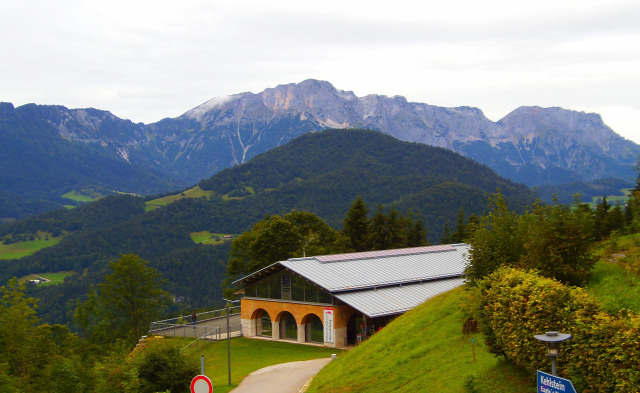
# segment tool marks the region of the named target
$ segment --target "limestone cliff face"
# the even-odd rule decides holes
[[[421,103],[408,102],[404,97],[373,95],[358,97],[351,91],[338,90],[327,81],[307,80],[300,83],[281,85],[256,94],[248,92],[213,99],[176,118],[168,118],[150,125],[136,124],[116,117],[108,112],[91,109],[70,110],[64,107],[32,106],[33,115],[55,127],[60,138],[87,143],[99,143],[103,149],[139,166],[149,167],[189,183],[195,183],[225,168],[246,162],[256,155],[286,143],[304,133],[330,128],[367,128],[387,133],[401,140],[428,144],[453,150],[489,166],[500,175],[531,185],[548,184],[613,177],[631,181],[637,175],[633,172],[640,146],[619,136],[603,123],[599,115],[554,108],[520,107],[497,122],[487,119],[480,109],[468,107],[445,108]],[[13,110],[12,104],[2,104],[0,112]]]
[[[229,146],[234,152],[231,164],[241,163],[258,153],[286,142],[303,132],[313,129],[334,128],[367,128],[381,131],[402,140],[422,143],[454,150],[490,166],[500,174],[531,185],[553,183],[576,179],[592,180],[604,177],[634,178],[632,171],[636,155],[640,153],[639,146],[619,136],[604,124],[599,115],[566,110],[561,108],[520,107],[498,122],[493,122],[485,117],[480,109],[468,107],[446,108],[420,103],[413,103],[400,96],[391,97],[376,95],[357,97],[353,92],[338,90],[326,81],[308,80],[297,84],[280,85],[257,94],[247,93],[212,100],[186,113],[182,118],[196,121],[204,132],[216,131],[227,135]],[[281,128],[278,123],[290,128]],[[294,123],[300,127],[291,128]]]

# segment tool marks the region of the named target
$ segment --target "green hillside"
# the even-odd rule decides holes
[[[57,124],[65,124],[65,132],[80,133],[90,128],[69,119],[69,112],[78,113],[62,107],[29,104],[16,108],[7,103],[2,103],[0,113],[0,158],[0,190],[4,191],[0,198],[0,217],[19,218],[69,203],[68,192],[91,187],[104,194],[112,194],[114,190],[144,194],[158,193],[177,189],[185,184],[168,176],[132,163],[121,156],[116,148],[97,142],[77,142],[62,133]],[[98,127],[101,135],[135,133],[140,127],[130,122],[116,119],[106,111],[86,110],[89,115],[102,118]],[[87,140],[97,139],[85,134]]]
[[[221,288],[229,247],[228,242],[214,246],[194,243],[191,233],[241,234],[269,214],[285,214],[295,210],[313,212],[337,229],[355,199],[360,195],[373,212],[379,203],[386,208],[396,206],[402,215],[412,210],[413,216],[422,220],[432,243],[438,243],[446,224],[453,226],[462,207],[467,216],[473,213],[480,216],[487,208],[490,195],[499,188],[514,210],[518,210],[534,200],[528,188],[497,176],[489,168],[447,150],[414,143],[403,142],[378,132],[358,130],[336,130],[307,134],[281,147],[258,156],[249,162],[221,172],[196,187],[171,196],[149,198],[146,205],[144,199],[126,195],[111,196],[69,211],[56,211],[0,226],[0,239],[15,238],[39,231],[66,235],[61,242],[27,257],[6,262],[0,272],[0,282],[34,272],[87,271],[86,275],[78,275],[63,286],[49,289],[38,289],[38,297],[44,300],[38,312],[48,323],[67,323],[76,298],[86,293],[89,284],[100,282],[108,261],[115,260],[122,254],[136,253],[168,279],[170,291],[192,307],[212,307],[221,301]],[[61,298],[69,301],[56,303]]]
[[[523,392],[535,390],[535,379],[533,375],[526,375],[508,363],[501,361],[487,352],[481,334],[463,335],[462,330],[465,319],[465,304],[469,302],[462,287],[430,300],[398,318],[367,341],[341,356],[322,370],[313,380],[308,393],[331,392],[435,392],[443,393],[472,392]],[[475,363],[473,353],[475,348]]]

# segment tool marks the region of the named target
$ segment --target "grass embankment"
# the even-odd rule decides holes
[[[227,345],[226,341],[213,342],[197,348],[189,348],[185,350],[200,366],[200,355],[204,353],[205,361],[205,374],[212,380],[214,393],[226,393],[237,387],[244,378],[253,371],[269,366],[282,363],[328,357],[332,354],[341,354],[340,350],[335,349],[255,339],[239,338],[231,338],[231,386],[228,385],[227,354]],[[170,338],[184,346],[194,341],[190,339]]]
[[[452,392],[522,392],[535,391],[534,376],[526,374],[507,362],[500,361],[487,352],[482,336],[478,334],[466,336],[461,333],[463,323],[465,298],[464,289],[460,288],[435,298],[400,317],[369,340],[325,367],[315,378],[308,392],[410,392],[423,391]],[[587,287],[590,292],[601,301],[605,309],[615,314],[623,307],[640,313],[640,233],[604,241],[596,252],[599,258]],[[464,386],[470,375],[474,377],[476,390]],[[471,339],[475,339],[476,363],[472,358]]]
[[[618,237],[614,237],[602,243],[601,248],[596,251],[599,259],[594,268],[592,276],[587,285],[588,291],[600,300],[604,309],[610,313],[615,314],[623,308],[636,312],[640,312],[640,234]]]
[[[400,317],[367,341],[337,359],[326,367],[314,378],[308,393],[317,392],[463,392],[468,391],[509,393],[535,391],[535,376],[525,374],[511,364],[499,360],[487,351],[481,334],[463,335],[462,331],[465,315],[463,311],[466,298],[462,287],[432,299]],[[472,338],[475,342],[475,363],[473,357]]]
[[[8,244],[0,244],[0,259],[18,259],[32,254],[41,249],[55,245],[62,240],[62,236],[46,238],[43,234],[41,238],[32,240],[24,241]]]

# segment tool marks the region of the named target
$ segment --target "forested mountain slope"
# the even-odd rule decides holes
[[[118,137],[110,134],[126,135],[138,131],[141,126],[119,119],[107,112],[95,110],[69,110],[63,107],[26,105],[14,109],[11,104],[0,103],[0,184],[0,218],[19,218],[50,209],[56,205],[73,204],[71,200],[61,198],[64,193],[89,187],[106,195],[121,192],[144,194],[153,194],[177,189],[187,184],[176,180],[151,168],[133,164],[115,151],[110,151],[105,140]],[[94,136],[79,133],[86,128],[95,129],[98,135]]]
[[[175,202],[145,212],[142,198],[117,195],[72,211],[56,211],[0,227],[0,239],[40,231],[69,233],[60,243],[19,260],[3,262],[0,278],[4,282],[10,277],[39,272],[73,270],[79,273],[69,285],[38,289],[43,300],[42,311],[50,322],[67,322],[75,298],[88,290],[88,284],[98,282],[105,272],[107,262],[122,254],[135,253],[147,260],[171,281],[170,289],[177,298],[194,305],[203,305],[220,298],[228,246],[199,246],[191,240],[190,233],[204,231],[239,234],[269,214],[285,214],[294,209],[313,212],[335,227],[339,227],[351,204],[360,195],[372,209],[379,204],[388,207],[395,206],[403,213],[410,210],[425,223],[431,242],[437,242],[446,223],[453,224],[462,207],[466,215],[481,214],[487,209],[489,195],[500,189],[515,210],[534,201],[528,188],[497,176],[489,168],[445,149],[404,142],[378,132],[359,130],[329,130],[306,134],[286,145],[263,154],[249,162],[221,172],[200,184],[209,196],[179,199]],[[65,309],[56,308],[55,302],[48,305],[50,299],[66,299]]]
[[[60,106],[25,105],[15,108],[9,103],[0,103],[0,136],[3,141],[0,151],[4,159],[0,165],[0,192],[9,193],[0,197],[0,215],[16,218],[48,208],[42,201],[61,204],[61,194],[84,187],[93,187],[108,194],[114,190],[148,195],[177,189],[209,177],[223,169],[248,162],[254,157],[309,132],[335,128],[343,129],[364,128],[377,130],[405,141],[417,142],[453,150],[488,166],[501,176],[532,186],[614,178],[632,182],[635,177],[634,169],[640,146],[618,135],[606,125],[598,114],[573,111],[560,108],[519,107],[497,122],[489,121],[480,109],[462,106],[449,108],[408,101],[402,96],[389,97],[373,94],[358,98],[353,92],[338,90],[327,81],[307,80],[302,82],[276,86],[256,94],[248,92],[215,98],[175,118],[167,118],[152,124],[133,123],[97,109],[70,109]],[[19,195],[29,200],[21,202],[11,195]]]

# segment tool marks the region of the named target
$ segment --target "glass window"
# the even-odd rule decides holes
[[[252,284],[246,287],[245,288],[245,296],[252,297],[256,297],[257,291],[256,293],[257,288],[256,284]]]
[[[282,299],[285,300],[290,300],[292,299],[291,286],[291,275],[289,274],[282,274],[281,279],[281,287]]]
[[[272,337],[272,324],[271,319],[268,313],[263,310],[260,318],[256,319],[256,323],[258,324],[257,328],[257,335],[262,336]]]
[[[306,285],[305,289],[305,293],[306,301],[309,302],[318,303],[318,294],[319,290],[317,286],[316,286],[310,282],[307,282]]]
[[[306,325],[305,326],[305,330],[306,335],[305,340],[307,342],[313,342],[324,343],[324,330],[322,322],[318,316],[314,314],[314,315],[310,316]]]
[[[281,291],[281,273],[277,273],[268,278],[269,282],[269,291],[270,289],[269,297],[272,299],[280,299],[282,298]]]
[[[305,301],[305,279],[302,278],[296,275],[291,275],[291,291],[292,293],[291,300],[298,301]]]
[[[257,283],[257,297],[264,298],[268,298],[269,294],[268,281],[263,279]]]
[[[323,290],[319,288],[318,289],[318,303],[324,303],[331,304],[332,300],[332,296]]]
[[[280,339],[286,339],[297,340],[297,324],[292,314],[285,312],[281,319],[280,324]]]

